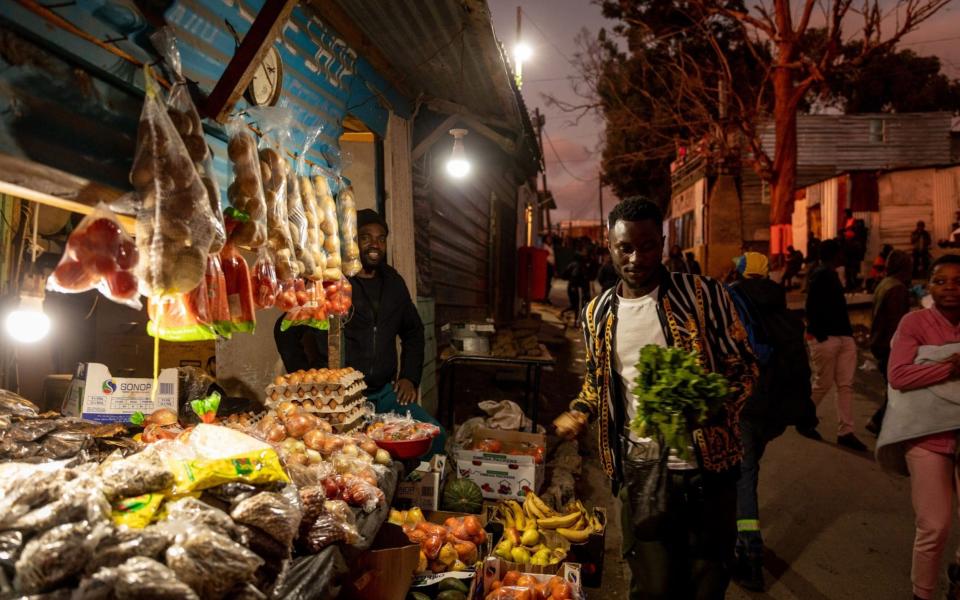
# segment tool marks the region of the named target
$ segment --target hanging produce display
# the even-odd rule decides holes
[[[133,240],[123,231],[112,212],[106,206],[99,204],[92,213],[86,216],[68,238],[65,250],[57,267],[48,279],[47,286],[49,290],[65,293],[79,293],[95,288],[106,297],[114,301],[139,309],[141,305],[138,296],[138,279],[135,272],[139,262],[139,252]]]

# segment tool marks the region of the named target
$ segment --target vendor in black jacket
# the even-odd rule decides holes
[[[416,402],[424,358],[424,331],[422,322],[404,281],[398,272],[386,263],[387,224],[376,211],[365,209],[358,211],[358,237],[362,270],[351,279],[353,309],[344,327],[345,364],[363,373],[368,387],[366,394],[378,413],[393,412],[402,414],[409,411],[416,420],[440,424]],[[282,318],[276,324],[274,332],[277,347],[288,373],[303,369],[318,368],[328,365],[327,333],[303,326],[293,327],[284,332],[279,331]],[[442,434],[434,441],[432,453],[442,452],[446,435]],[[400,361],[397,355],[397,336],[400,340]]]

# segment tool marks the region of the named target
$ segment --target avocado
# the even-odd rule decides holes
[[[409,592],[407,596],[407,600],[430,600],[429,596],[423,593],[419,592]]]
[[[455,590],[452,589],[448,590],[442,591],[437,595],[435,600],[466,600],[466,594],[459,590]],[[450,577],[448,579],[443,581],[449,581]],[[443,582],[440,583],[443,585]]]
[[[444,579],[439,583],[438,588],[439,591],[456,591],[465,595],[469,591],[467,586],[460,579],[453,577],[449,577]]]

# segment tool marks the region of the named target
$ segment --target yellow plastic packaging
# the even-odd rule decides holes
[[[257,452],[238,455],[230,458],[212,459],[200,458],[169,461],[168,466],[174,475],[175,481],[172,494],[183,494],[193,491],[197,491],[236,481],[259,485],[277,482],[290,482],[275,451],[270,449]]]
[[[115,525],[139,529],[145,528],[157,513],[165,497],[162,493],[150,493],[138,496],[121,499],[115,502],[112,506],[111,517]]]

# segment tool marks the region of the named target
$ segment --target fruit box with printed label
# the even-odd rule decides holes
[[[470,591],[467,597],[471,600],[483,600],[500,585],[509,570],[505,561],[495,557],[489,557],[483,561],[482,567],[476,574],[472,583]],[[553,576],[558,576],[568,584],[571,594],[567,597],[564,593],[560,596],[574,600],[583,600],[584,596],[581,583],[580,565],[573,563],[564,563],[561,569],[554,575],[549,574],[521,573],[540,583],[548,582]],[[547,594],[548,599],[556,597]]]
[[[455,455],[457,463],[458,477],[471,479],[480,486],[484,499],[522,499],[529,490],[538,491],[544,479],[544,469],[542,452],[538,454],[536,448],[545,448],[546,443],[544,434],[533,434],[514,431],[480,428],[475,432],[470,448],[458,448]],[[529,449],[531,453],[512,453],[519,448]]]
[[[155,397],[153,397],[153,378],[126,378],[112,377],[107,366],[99,363],[80,363],[74,377],[74,383],[64,403],[63,413],[68,416],[77,416],[84,419],[103,423],[128,422],[134,413],[139,412],[148,415],[158,409],[167,408],[177,413],[178,409],[178,376],[175,368],[161,370],[157,381],[158,389]]]
[[[424,510],[437,510],[439,506],[439,500],[444,478],[444,471],[446,463],[446,456],[436,455],[428,462],[422,461],[418,468],[408,474],[403,480],[398,483],[394,499],[394,505],[400,508],[406,508],[412,506],[416,506]]]

